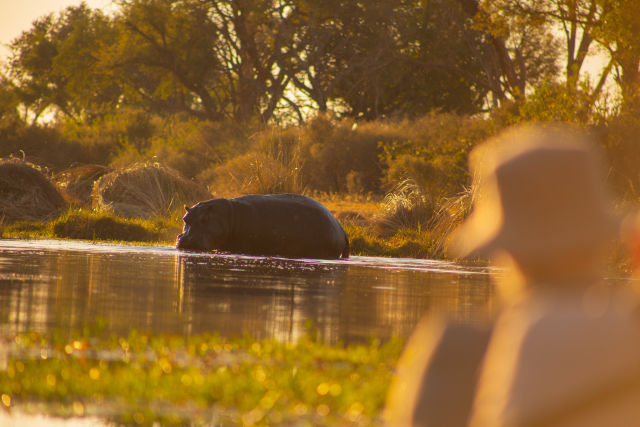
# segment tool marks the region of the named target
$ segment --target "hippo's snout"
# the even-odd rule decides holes
[[[187,233],[182,233],[177,237],[176,244],[176,248],[179,249],[197,251],[206,251],[210,250],[201,240],[196,238],[194,240],[193,236]]]
[[[185,233],[182,233],[178,235],[176,241],[176,248],[181,249],[187,249],[187,247],[186,243],[187,239]]]

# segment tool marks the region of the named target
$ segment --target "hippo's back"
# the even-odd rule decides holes
[[[274,195],[248,195],[230,199],[233,207],[232,244],[234,251],[257,254],[270,254],[297,257],[336,258],[348,256],[348,243],[346,235],[339,223],[327,208],[316,200],[296,194],[278,194]]]

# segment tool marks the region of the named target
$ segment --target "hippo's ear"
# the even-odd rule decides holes
[[[191,211],[190,210],[190,209],[185,203],[184,207],[187,212]]]

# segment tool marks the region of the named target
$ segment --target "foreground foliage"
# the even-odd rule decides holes
[[[71,336],[55,333],[48,337],[33,332],[14,336],[6,344],[8,355],[6,366],[0,372],[1,403],[6,408],[28,410],[36,406],[54,415],[99,416],[120,423],[147,424],[157,420],[163,423],[262,424],[286,423],[321,424],[379,424],[387,388],[402,347],[400,338],[384,344],[374,341],[367,345],[333,346],[317,342],[309,336],[302,337],[295,345],[270,340],[257,341],[247,336],[231,340],[208,334],[187,337],[146,334],[133,330],[128,336],[108,336],[101,332],[86,330]]]

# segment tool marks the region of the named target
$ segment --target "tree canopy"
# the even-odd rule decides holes
[[[599,46],[611,60],[584,98],[593,102],[599,97],[605,80],[612,71],[627,104],[635,102],[640,84],[639,3],[631,0],[238,0],[122,0],[110,16],[81,4],[40,18],[11,44],[11,56],[2,79],[2,92],[12,92],[3,103],[3,112],[20,104],[23,116],[35,121],[48,109],[76,121],[93,120],[130,105],[163,115],[180,113],[209,120],[260,121],[303,120],[310,111],[332,111],[339,115],[368,120],[385,117],[416,117],[433,110],[470,114],[524,100],[528,94],[563,80],[568,94],[587,86],[580,84],[585,58]]]

